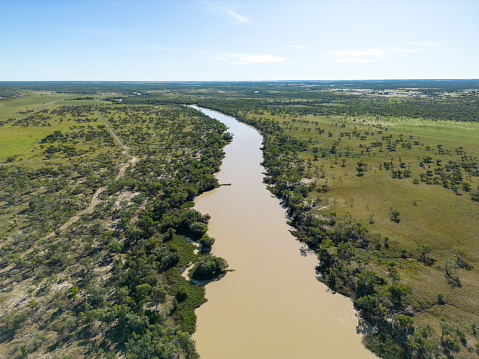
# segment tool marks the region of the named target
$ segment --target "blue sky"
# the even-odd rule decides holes
[[[135,81],[311,80],[445,78],[479,78],[479,0],[333,0],[294,0],[224,0],[0,0],[0,81],[20,80]]]

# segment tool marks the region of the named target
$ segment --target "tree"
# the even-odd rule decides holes
[[[156,286],[154,287],[153,287],[150,294],[150,298],[156,305],[156,310],[158,310],[158,306],[160,303],[164,303],[166,298],[166,293],[167,295],[165,288],[162,286]]]
[[[397,307],[401,307],[402,305],[402,301],[403,297],[412,292],[412,290],[410,286],[402,283],[396,283],[392,285],[388,288],[389,292],[392,300]]]
[[[441,325],[441,344],[446,350],[456,352],[460,351],[460,346],[456,339],[457,329],[451,324],[446,322],[442,322]]]
[[[137,303],[138,302],[145,302],[148,297],[152,289],[152,288],[149,284],[145,283],[145,284],[138,285],[136,288],[136,295],[138,299]]]
[[[191,338],[189,334],[181,331],[179,331],[176,336],[176,340],[181,349],[182,349],[187,353],[187,357],[188,359],[193,352],[194,354],[195,348],[195,341]]]
[[[140,333],[148,326],[148,318],[146,317],[142,317],[134,313],[130,312],[125,315],[124,319],[126,323],[127,328],[131,331],[133,332]]]
[[[79,291],[77,287],[76,286],[72,286],[69,290],[70,294],[68,295],[72,298],[74,298],[78,292]]]
[[[433,252],[433,249],[431,245],[422,243],[422,244],[417,245],[416,249],[419,254],[420,258],[418,259],[428,265],[431,265],[434,261],[427,255],[432,252]]]
[[[202,238],[201,238],[199,242],[201,246],[200,249],[203,252],[207,252],[211,251],[211,249],[214,243],[215,243],[215,239],[214,238],[209,236],[206,234],[204,234]]]
[[[172,240],[175,234],[176,234],[176,230],[175,229],[170,227],[167,232],[167,234],[165,239],[168,240]]]
[[[392,279],[393,283],[397,283],[399,282],[401,278],[399,273],[396,268],[392,267],[389,270],[388,276]]]
[[[398,223],[400,222],[400,212],[395,208],[391,207],[390,210],[390,217],[391,221]]]
[[[108,247],[110,252],[113,253],[120,253],[121,251],[123,246],[122,243],[121,243],[117,241],[112,241],[109,245]]]
[[[355,250],[351,242],[347,241],[349,242],[343,242],[338,244],[338,248],[337,252],[338,256],[339,259],[346,262],[347,263],[349,263],[354,256],[355,254]]]
[[[215,243],[215,239],[206,234],[204,234],[200,241],[200,242],[203,246],[210,247]]]
[[[456,258],[456,263],[460,268],[464,268],[469,269],[471,266],[466,262],[465,258],[467,254],[467,248],[463,246],[454,246],[452,250],[452,251]]]
[[[223,258],[217,257],[212,258],[214,259],[209,259],[198,262],[193,268],[191,274],[191,278],[199,280],[209,280],[214,278],[224,273],[228,267],[228,263]]]
[[[378,282],[379,278],[375,272],[370,270],[365,270],[358,274],[358,294],[361,296],[374,294],[375,292],[374,286]]]
[[[408,330],[413,326],[414,322],[414,320],[410,317],[405,315],[399,314],[394,319],[394,320],[399,327],[400,328],[403,330]]]
[[[437,295],[437,303],[440,305],[444,305],[445,303],[444,294],[442,292],[438,292]]]
[[[453,272],[457,267],[455,263],[448,258],[447,257],[444,261],[444,263],[445,275],[447,279],[451,279],[453,276]]]
[[[206,224],[201,222],[193,222],[189,227],[189,229],[191,233],[191,235],[197,238],[201,238],[207,231],[208,228]]]

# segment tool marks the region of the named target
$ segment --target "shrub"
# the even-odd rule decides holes
[[[209,280],[214,278],[225,272],[228,267],[227,262],[223,258],[215,257],[214,258],[201,261],[194,266],[191,273],[191,278],[199,280]]]

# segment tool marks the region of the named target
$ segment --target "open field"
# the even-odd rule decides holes
[[[49,141],[43,139],[57,131],[67,135],[74,135],[76,139],[81,137],[81,132],[90,132],[90,136],[80,144],[80,140],[73,141],[76,148],[82,151],[99,151],[93,148],[101,144],[96,141],[88,141],[97,130],[104,128],[103,123],[98,116],[86,107],[103,102],[101,100],[93,101],[86,101],[70,100],[74,95],[46,94],[33,92],[24,94],[20,97],[12,100],[2,99],[0,103],[0,122],[2,130],[0,134],[0,163],[4,162],[43,160],[51,156],[45,156],[45,149]],[[81,115],[86,116],[80,118],[80,113],[67,113],[59,115],[63,106],[84,105],[80,111],[85,111]]]
[[[454,260],[454,247],[464,246],[467,250],[467,261],[475,268],[479,263],[479,257],[477,225],[479,221],[479,207],[477,202],[471,201],[470,190],[478,188],[479,176],[464,173],[464,180],[471,185],[467,192],[460,185],[456,192],[442,184],[427,184],[419,175],[444,166],[437,166],[437,161],[444,165],[451,161],[460,162],[463,155],[458,155],[454,150],[463,147],[464,154],[477,159],[479,155],[479,123],[454,123],[443,121],[411,120],[404,119],[378,122],[356,119],[283,116],[271,116],[271,118],[285,128],[294,136],[308,142],[312,148],[317,147],[319,156],[313,152],[300,155],[306,163],[307,174],[320,185],[328,183],[328,192],[311,192],[307,199],[316,203],[315,213],[319,216],[335,212],[338,217],[350,216],[367,227],[369,231],[389,238],[389,248],[385,250],[383,239],[379,244],[380,250],[372,255],[377,271],[388,273],[388,263],[394,259],[401,277],[412,287],[414,295],[413,305],[430,321],[429,312],[439,313],[450,321],[467,321],[471,325],[479,320],[479,298],[475,295],[479,290],[478,269],[457,269],[456,274],[461,282],[460,286],[451,285],[445,275],[444,262],[447,258]],[[371,147],[370,142],[381,141],[385,135],[404,143],[420,142],[409,149],[398,146],[392,152],[382,147]],[[431,256],[435,265],[427,266],[417,260],[417,247],[421,244],[429,244],[433,250]],[[404,168],[411,171],[410,178],[393,178],[391,171],[382,170],[384,162],[394,164],[396,168],[401,169],[400,163],[404,162]],[[398,209],[400,216],[399,224],[391,220],[390,208]],[[443,293],[449,306],[437,306],[437,293]],[[360,177],[357,172],[358,162],[363,162],[366,170]],[[440,144],[447,154],[439,155],[437,148]],[[430,164],[423,164],[424,157],[432,157]],[[326,131],[321,135],[317,135],[316,127]],[[350,139],[344,133],[358,133]],[[335,154],[330,151],[335,143]]]

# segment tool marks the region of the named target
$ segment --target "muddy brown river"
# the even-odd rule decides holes
[[[333,293],[323,284],[317,281],[315,271],[317,260],[315,254],[305,255],[301,249],[305,249],[289,232],[284,209],[280,205],[279,200],[271,195],[262,181],[264,168],[260,164],[262,160],[261,144],[262,138],[257,131],[233,118],[211,110],[201,109],[206,114],[226,124],[234,137],[233,142],[225,148],[226,155],[217,177],[220,184],[231,184],[201,195],[195,202],[195,209],[210,214],[209,235],[215,238],[214,254],[225,258],[234,272],[229,272],[223,279],[206,285],[206,296],[209,301],[197,309],[197,331],[194,336],[201,359],[318,359],[352,359],[377,358],[361,344],[363,328],[359,325],[357,314],[351,301],[342,295]]]

